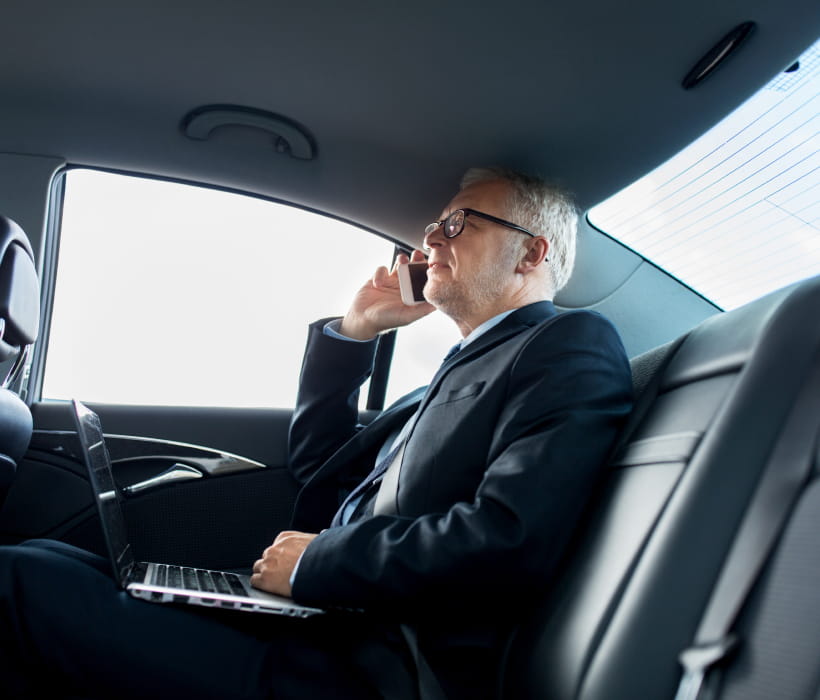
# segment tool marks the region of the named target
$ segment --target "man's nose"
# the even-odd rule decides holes
[[[439,224],[431,233],[426,233],[423,240],[423,247],[428,250],[437,247],[441,247],[446,239],[443,234],[443,225]]]

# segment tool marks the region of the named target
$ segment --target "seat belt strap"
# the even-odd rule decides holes
[[[759,482],[719,576],[697,630],[693,644],[681,653],[679,658],[684,670],[675,700],[698,700],[709,669],[730,654],[737,644],[737,639],[731,632],[734,623],[775,545],[793,507],[812,470],[820,436],[820,356],[818,356],[788,417],[784,428],[761,475]]]
[[[406,443],[405,439],[384,475],[375,498],[373,509],[374,514],[379,515],[395,515],[398,511],[398,506],[397,502],[399,479]]]

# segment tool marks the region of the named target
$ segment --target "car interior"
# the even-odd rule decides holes
[[[236,195],[264,207],[280,205],[356,229],[356,235],[380,245],[381,264],[417,247],[470,166],[499,165],[541,175],[573,193],[581,213],[575,269],[555,306],[596,310],[615,323],[631,361],[637,403],[553,586],[509,639],[497,691],[499,699],[719,698],[820,698],[820,608],[817,527],[820,523],[820,259],[817,137],[820,6],[807,0],[665,3],[448,2],[283,4],[266,2],[58,3],[5,4],[6,35],[0,47],[0,377],[0,545],[48,536],[101,554],[105,547],[72,422],[70,397],[87,403],[101,416],[131,539],[140,559],[222,569],[244,570],[288,523],[298,486],[287,470],[287,433],[294,399],[266,398],[261,364],[285,367],[294,387],[308,322],[344,309],[349,297],[317,271],[323,256],[336,269],[361,264],[354,290],[372,269],[361,245],[340,232],[338,253],[308,225],[262,226],[265,255],[239,235],[256,224],[230,214],[213,239],[219,262],[205,274],[197,256],[207,234],[193,222],[178,255],[162,226],[181,227],[155,194],[155,210],[122,207],[103,222],[104,237],[75,254],[70,230],[83,175],[162,186],[193,185],[206,196]],[[602,224],[595,208],[639,182],[663,180],[658,170],[766,87],[772,100],[774,79],[802,81],[802,144],[777,136],[798,157],[784,177],[800,183],[800,218],[809,236],[797,243],[753,209],[732,236],[693,214],[690,237],[675,239],[665,254],[689,256],[717,283],[730,272],[701,245],[710,238],[740,265],[741,301],[725,302],[666,261]],[[365,423],[388,404],[412,348],[400,354],[404,328],[382,337],[361,414]],[[764,288],[742,271],[753,221],[764,238],[747,269],[766,268],[784,250],[796,270]],[[182,375],[200,354],[204,373],[195,378],[197,399],[162,399],[163,380],[148,364]],[[177,331],[190,325],[175,296],[200,305],[204,324],[192,348],[173,355]],[[661,238],[676,223],[635,189],[635,218]],[[248,334],[230,321],[244,310],[272,335],[257,369]],[[286,292],[266,297],[231,280],[287,275]],[[115,374],[133,376],[142,394],[122,397],[101,364],[106,354]],[[261,392],[263,398],[220,403],[220,386]],[[740,195],[693,204],[694,214],[711,206],[728,217]],[[182,274],[188,264],[218,299],[189,290]],[[80,381],[83,356],[103,380],[93,390]],[[120,321],[127,331],[120,350],[107,350],[106,337]],[[100,191],[87,206],[98,214],[115,200]],[[761,149],[777,120],[759,117]],[[760,190],[753,161],[738,179]],[[780,183],[764,198],[783,210]],[[171,326],[159,321],[162,305],[171,308]],[[456,338],[434,331],[444,349]],[[108,256],[127,248],[124,265]],[[69,274],[83,287],[70,296]],[[71,320],[87,310],[89,326]]]

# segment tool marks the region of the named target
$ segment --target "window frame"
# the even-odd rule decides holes
[[[86,170],[183,185],[248,197],[293,208],[355,227],[363,232],[377,237],[393,245],[393,254],[391,260],[384,263],[392,265],[399,252],[407,250],[407,246],[396,239],[370,227],[312,207],[296,204],[283,199],[246,191],[237,188],[174,177],[117,169],[78,164],[67,164],[56,172],[51,182],[48,195],[41,270],[41,316],[38,337],[24,369],[20,395],[30,404],[42,402],[51,403],[61,402],[61,399],[44,398],[42,394],[49,348],[62,229],[67,174],[73,170]],[[396,331],[394,330],[379,337],[376,360],[366,399],[366,410],[383,411],[391,371]],[[144,406],[149,404],[133,404]]]

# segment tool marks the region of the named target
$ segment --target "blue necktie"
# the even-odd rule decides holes
[[[342,525],[344,513],[350,504],[359,499],[361,499],[364,494],[375,482],[381,478],[396,456],[404,444],[404,440],[398,440],[396,443],[383,459],[379,460],[374,468],[368,475],[347,497],[337,511],[332,519],[330,527],[336,527]]]

